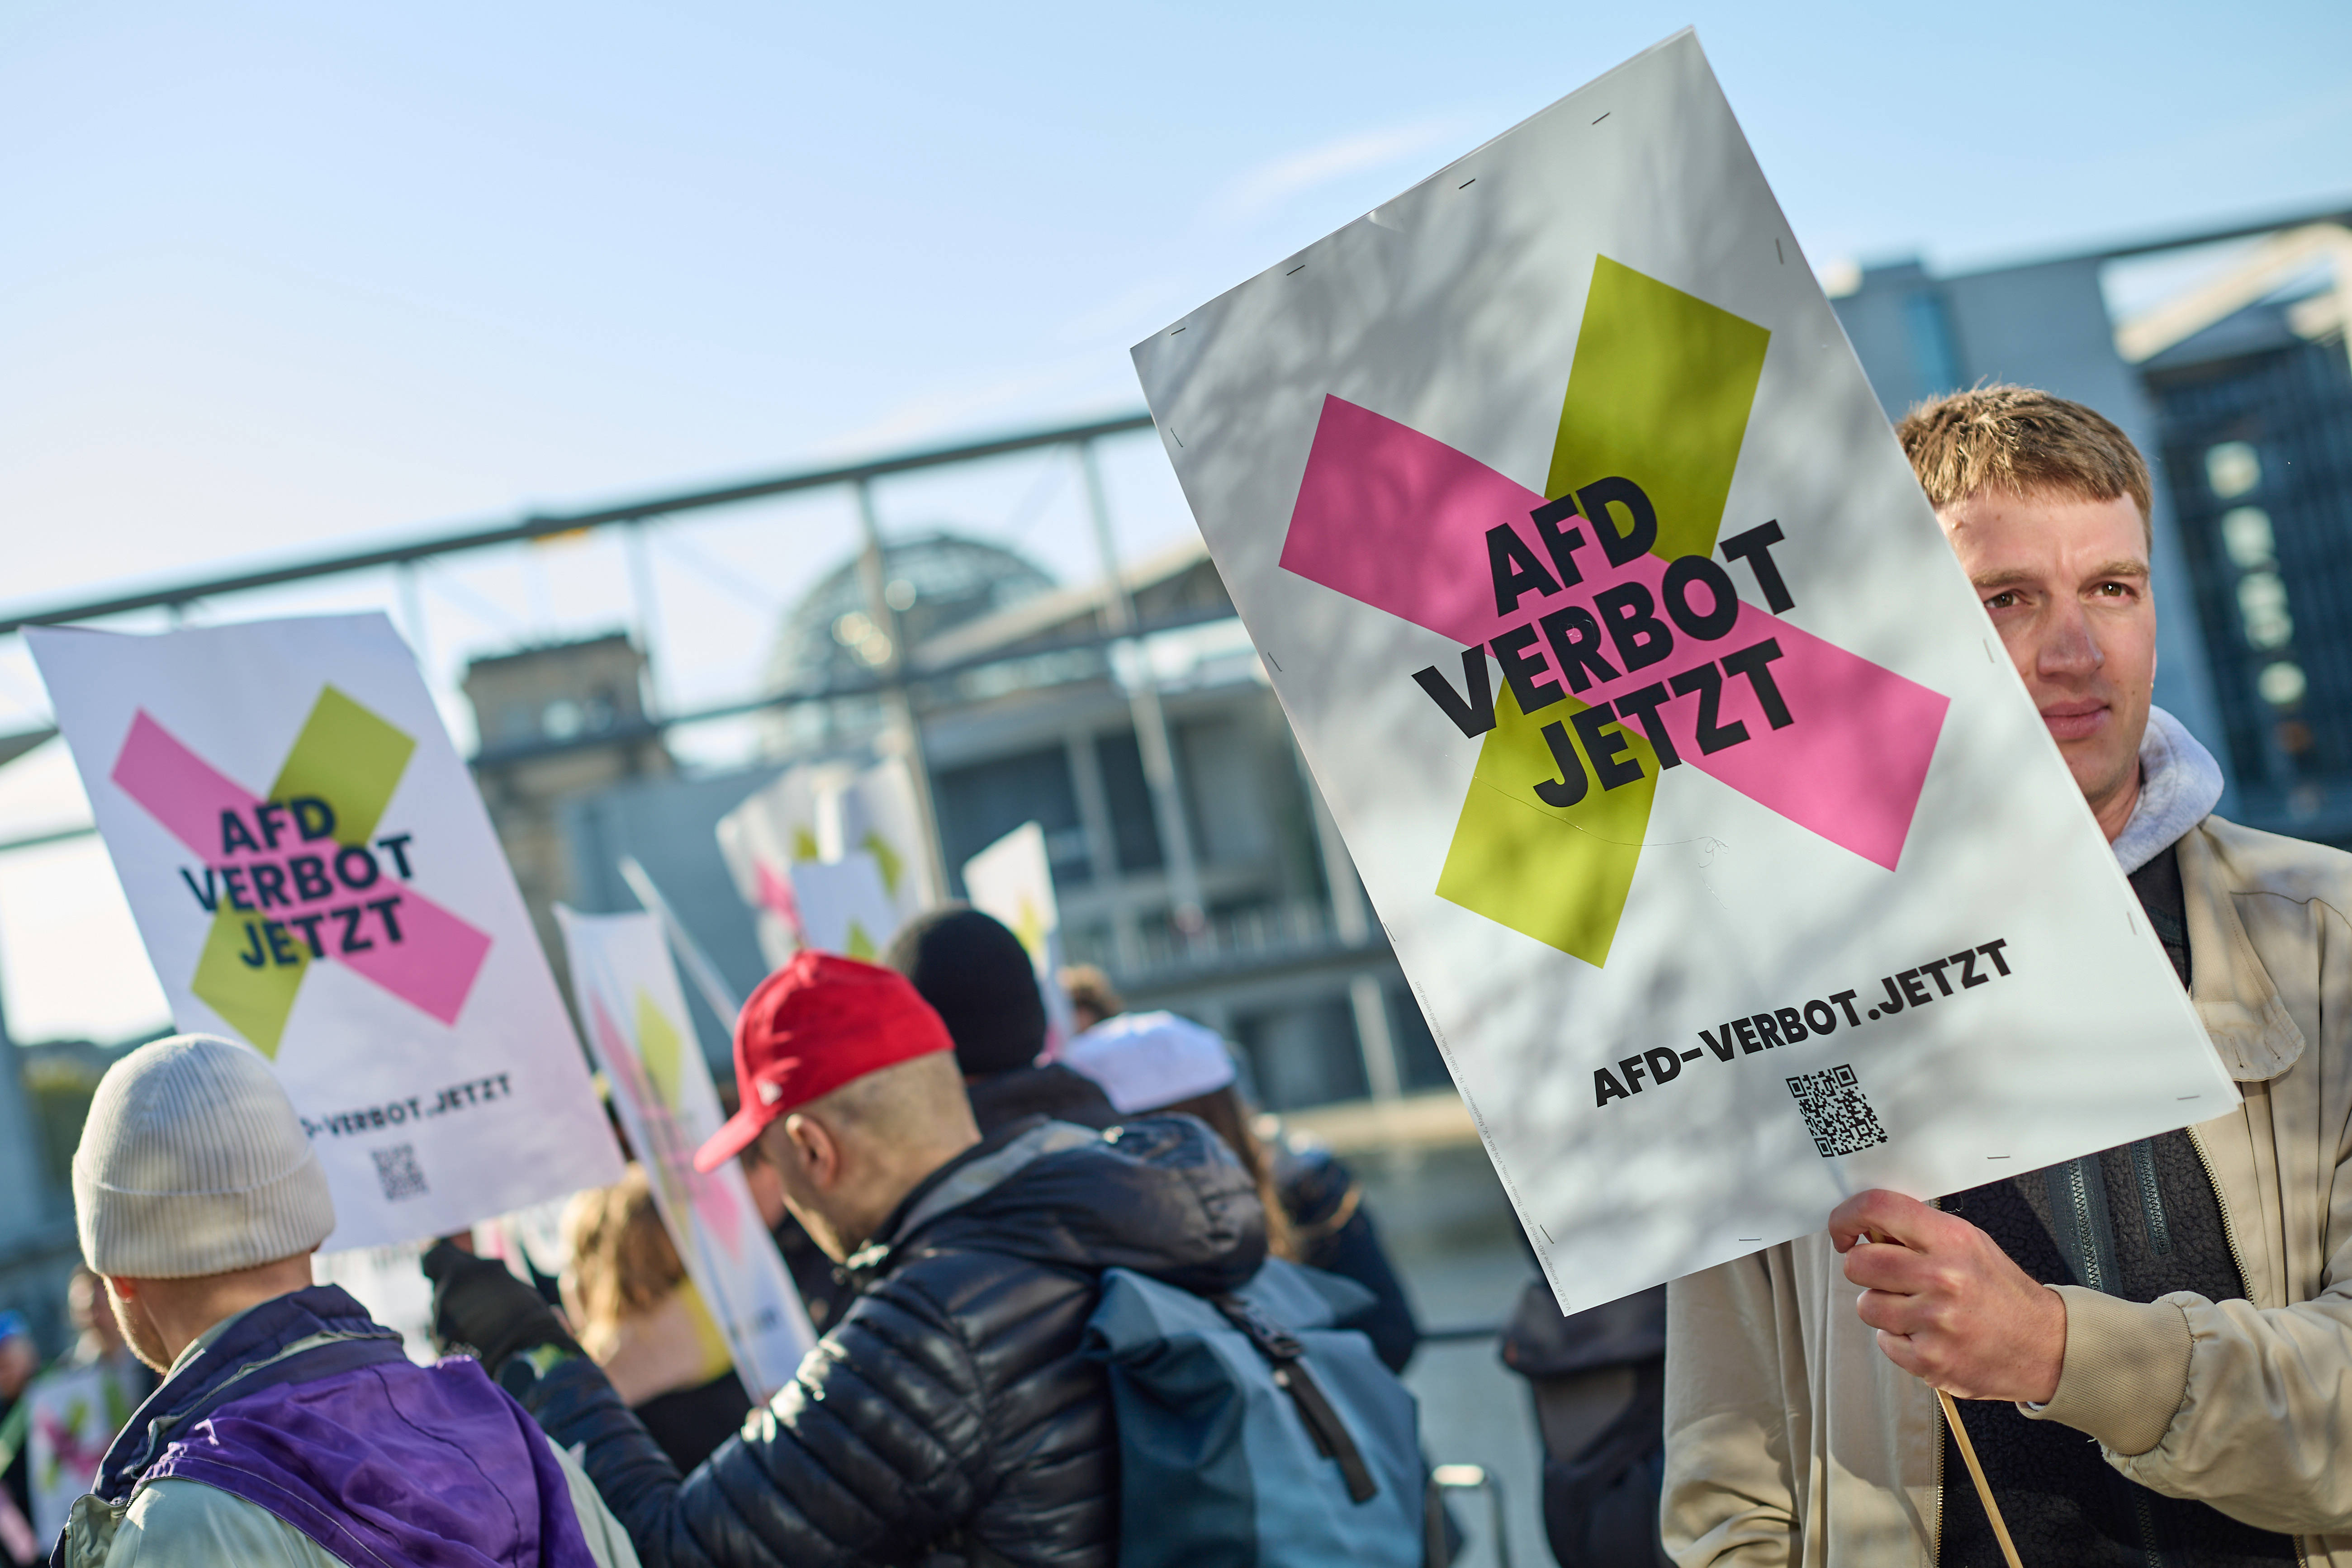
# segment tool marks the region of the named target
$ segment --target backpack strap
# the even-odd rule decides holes
[[[1289,1332],[1237,1295],[1227,1293],[1207,1298],[1271,1364],[1274,1382],[1290,1395],[1319,1454],[1339,1464],[1352,1501],[1360,1504],[1378,1495],[1379,1487],[1340,1415],[1316,1381],[1304,1359],[1304,1346]]]

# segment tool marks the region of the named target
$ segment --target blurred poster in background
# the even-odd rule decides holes
[[[25,1438],[32,1527],[41,1544],[55,1542],[66,1526],[74,1502],[90,1489],[110,1445],[138,1406],[142,1391],[119,1360],[100,1360],[84,1365],[59,1367],[44,1373],[28,1385],[23,1397],[29,1408]]]
[[[1076,1033],[1075,1016],[1058,977],[1065,962],[1057,905],[1044,831],[1039,824],[1031,821],[1003,837],[965,862],[962,876],[970,903],[1009,927],[1027,952],[1037,977],[1049,1025],[1045,1057],[1054,1058]]]
[[[805,946],[876,963],[902,922],[875,856],[856,851],[834,861],[809,860],[793,864],[790,872],[794,899],[799,909]]]
[[[316,1254],[312,1262],[315,1281],[344,1289],[365,1308],[373,1321],[398,1331],[410,1360],[429,1366],[441,1358],[432,1338],[432,1285],[424,1273],[421,1260],[432,1243],[419,1241]],[[568,1194],[517,1212],[478,1220],[471,1228],[474,1253],[503,1261],[519,1279],[534,1286],[561,1279],[570,1260],[562,1220],[572,1198]]]
[[[241,1040],[271,1060],[327,1172],[339,1222],[324,1250],[381,1247],[463,1230],[473,1222],[618,1179],[620,1161],[572,1026],[471,775],[453,745],[409,649],[381,613],[255,622],[139,636],[41,626],[26,633],[177,1028]]]
[[[312,1260],[315,1282],[341,1289],[361,1303],[373,1321],[398,1331],[409,1359],[421,1365],[431,1365],[440,1359],[431,1336],[431,1283],[423,1273],[421,1260],[430,1243],[413,1242],[317,1254]]]
[[[731,1159],[707,1174],[693,1169],[694,1152],[725,1120],[656,917],[649,913],[586,915],[558,906],[579,1011],[623,1127],[646,1173],[652,1195],[703,1306],[729,1349],[752,1402],[762,1405],[789,1381],[816,1338],[781,1254],[762,1222],[739,1164]]]
[[[780,965],[803,944],[848,953],[849,950],[809,931],[810,913],[800,906],[793,868],[807,865],[838,865],[861,856],[869,859],[889,909],[888,932],[873,936],[874,919],[862,887],[851,900],[877,953],[898,926],[940,900],[943,892],[933,885],[920,809],[906,763],[894,757],[861,770],[847,763],[806,764],[788,770],[719,821],[717,837],[740,893],[758,920],[761,953],[772,968]],[[827,935],[846,940],[846,922],[837,917],[843,901],[837,897],[820,915]],[[829,896],[845,890],[837,881],[820,878]],[[864,872],[842,874],[863,883]]]

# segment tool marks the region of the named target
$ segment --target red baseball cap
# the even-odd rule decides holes
[[[857,1079],[918,1057],[953,1050],[947,1026],[906,978],[895,971],[827,952],[803,949],[761,984],[739,1014],[733,1047],[740,1109],[696,1152],[694,1166],[706,1173],[742,1152],[768,1124]]]

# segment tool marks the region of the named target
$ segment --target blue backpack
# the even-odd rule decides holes
[[[1371,1295],[1347,1279],[1274,1259],[1235,1294],[1206,1299],[1125,1269],[1108,1269],[1084,1342],[1086,1354],[1107,1364],[1118,1426],[1121,1467],[1120,1568],[1423,1568],[1426,1468],[1418,1445],[1417,1405],[1360,1332],[1332,1327],[1372,1304]]]

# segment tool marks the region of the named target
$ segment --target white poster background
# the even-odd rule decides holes
[[[1004,836],[964,863],[962,876],[970,903],[1010,928],[1028,953],[1037,978],[1048,1024],[1045,1057],[1053,1058],[1076,1034],[1075,1016],[1058,976],[1065,961],[1057,905],[1043,828],[1033,821]]]
[[[2192,1008],[1960,571],[1699,49],[1687,31],[1644,53],[1371,213],[1202,307],[1134,350],[1164,447],[1555,1293],[1573,1311],[1819,1228],[1841,1197],[1871,1185],[1938,1195],[2221,1114],[2238,1103]],[[1772,552],[1795,602],[1781,619],[1950,699],[1895,871],[1778,816],[1692,765],[1662,775],[1615,942],[1600,968],[1434,894],[1480,754],[1412,679],[1431,665],[1462,688],[1461,645],[1279,565],[1328,395],[1411,427],[1542,496],[1597,257],[1605,257],[1770,331],[1719,537],[1778,520],[1786,538]],[[1701,1039],[1730,1020],[1853,991],[1867,1005],[1888,977],[1993,939],[2005,941],[2010,976],[1778,1049],[1717,1061]],[[1787,1079],[1852,1066],[1888,1141],[1834,1159],[1817,1152]],[[1688,1063],[1647,1090],[1600,1104],[1596,1074],[1660,1047]],[[1744,599],[1759,597],[1747,568],[1726,563]]]
[[[803,942],[825,949],[830,944],[806,933],[804,911],[798,910],[793,889],[793,867],[811,863],[835,864],[861,852],[873,858],[895,913],[891,930],[940,901],[911,775],[902,759],[889,758],[861,771],[839,763],[792,767],[719,821],[717,837],[740,893],[757,919],[762,955],[772,966],[780,965]]]
[[[668,953],[658,917],[646,912],[586,916],[558,905],[578,1006],[624,1127],[647,1172],[651,1192],[692,1281],[730,1348],[739,1373],[755,1402],[763,1404],[788,1383],[816,1338],[786,1267],[761,1220],[738,1163],[730,1160],[707,1175],[693,1169],[693,1154],[723,1121],[719,1100]]]
[[[342,1289],[358,1301],[375,1322],[398,1331],[409,1359],[421,1365],[433,1365],[441,1358],[432,1334],[432,1286],[421,1265],[430,1242],[414,1242],[316,1254],[312,1262],[315,1282]],[[534,1283],[532,1269],[550,1279],[559,1279],[569,1262],[562,1220],[571,1200],[569,1194],[515,1213],[478,1221],[471,1229],[475,1255],[500,1259],[524,1283]]]
[[[861,852],[875,858],[901,924],[940,901],[943,895],[934,882],[920,808],[907,762],[888,757],[856,774],[847,786],[830,795],[830,810],[819,816],[820,858],[835,862]]]
[[[67,1525],[73,1504],[93,1486],[105,1453],[140,1403],[124,1367],[118,1363],[100,1362],[45,1372],[28,1386],[24,1395],[30,1406],[26,1440],[31,1524],[42,1546],[55,1542]]]
[[[342,1289],[363,1307],[373,1321],[399,1333],[409,1359],[420,1365],[433,1365],[440,1359],[432,1339],[431,1281],[424,1275],[421,1261],[429,1243],[414,1242],[317,1254],[313,1259],[314,1282]]]
[[[803,920],[793,889],[790,870],[794,864],[820,858],[817,833],[819,769],[795,766],[745,800],[719,822],[715,833],[740,896],[754,916],[761,956],[772,969],[782,965],[803,944]]]
[[[902,921],[873,855],[856,851],[835,861],[802,861],[791,867],[790,875],[807,946],[841,954],[877,963]]]
[[[575,1036],[478,791],[405,646],[382,614],[273,620],[137,637],[61,627],[26,631],[152,965],[182,1031],[217,1034],[260,1047],[296,1105],[329,1178],[338,1221],[325,1250],[375,1247],[451,1233],[481,1219],[617,1179],[621,1164]],[[255,946],[273,975],[280,955],[305,952],[306,939],[288,924],[306,910],[362,907],[355,930],[337,915],[312,927],[327,956],[309,960],[276,1041],[257,1040],[195,994],[196,972],[215,920],[194,895],[209,871],[242,867],[285,867],[306,845],[283,816],[272,816],[285,843],[263,852],[191,847],[155,814],[179,815],[184,833],[210,812],[209,789],[260,799],[331,689],[414,742],[371,837],[377,881],[364,891],[278,907],[277,952]],[[424,900],[488,942],[450,1020],[362,975],[342,953],[347,940],[380,944],[363,958],[398,957],[388,922],[405,920],[408,937],[431,930],[416,914],[365,910],[365,898]],[[175,748],[153,776],[183,781],[138,799],[114,778],[134,733]],[[451,965],[434,960],[423,971],[446,1005],[457,995]],[[269,909],[238,921],[256,945]],[[215,876],[215,907],[234,915],[222,879]],[[385,842],[403,836],[405,878]],[[252,810],[240,810],[245,833],[258,831]],[[198,763],[217,782],[196,784]]]

